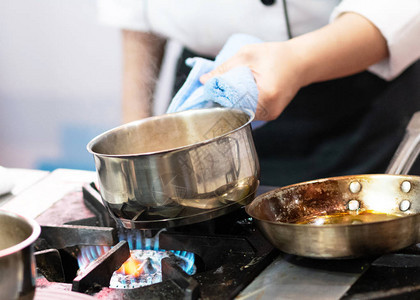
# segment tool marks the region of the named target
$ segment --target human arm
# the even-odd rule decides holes
[[[305,34],[284,42],[263,43],[245,46],[232,58],[201,78],[203,84],[210,78],[225,72],[237,66],[244,65],[248,66],[254,75],[259,92],[258,105],[256,119],[271,120],[276,119],[301,88],[312,83],[338,78],[357,73],[388,57],[388,51],[387,42],[377,27],[361,15],[353,13],[344,13],[333,22],[315,31]]]
[[[122,100],[122,113],[123,123],[125,123],[147,117],[152,114],[152,103],[153,95],[164,51],[165,43],[164,39],[154,34],[131,30],[122,30],[123,56],[123,82],[122,87],[123,91]]]

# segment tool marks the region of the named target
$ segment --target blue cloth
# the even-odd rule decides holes
[[[185,82],[171,102],[167,110],[168,113],[193,109],[220,106],[241,109],[249,109],[256,113],[258,97],[258,90],[251,70],[247,67],[243,66],[237,67],[219,76],[214,77],[202,85],[199,80],[200,76],[209,72],[231,57],[243,46],[247,44],[258,43],[263,42],[255,37],[243,34],[235,34],[230,37],[214,61],[198,57],[188,58],[185,63],[192,68]],[[261,121],[253,121],[253,129],[266,123]]]

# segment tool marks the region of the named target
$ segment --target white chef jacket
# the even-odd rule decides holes
[[[202,55],[215,56],[220,50],[230,35],[237,33],[246,33],[257,37],[265,41],[282,41],[288,39],[286,20],[282,0],[277,0],[272,6],[266,6],[258,0],[98,0],[98,18],[101,23],[131,30],[150,32],[179,42],[188,48]],[[414,62],[420,58],[420,0],[287,0],[287,10],[291,32],[294,37],[321,27],[331,22],[341,14],[347,12],[354,12],[364,16],[374,24],[381,32],[387,41],[390,57],[370,67],[369,71],[384,79],[390,80],[396,77]]]

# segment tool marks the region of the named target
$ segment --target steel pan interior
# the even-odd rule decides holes
[[[199,143],[209,142],[213,139],[240,128],[247,124],[253,116],[250,112],[246,113],[240,111],[220,108],[213,109],[191,110],[182,112],[147,118],[136,121],[120,126],[100,135],[92,140],[88,145],[88,150],[95,154],[104,156],[115,157],[143,156],[161,153],[165,153],[193,146]]]
[[[420,176],[376,174],[378,175],[367,175],[345,176],[301,183],[273,190],[257,197],[246,208],[247,213],[254,218],[264,234],[270,242],[282,251],[293,254],[317,258],[350,258],[384,253],[404,248],[420,241]],[[358,209],[400,216],[390,221],[382,221],[354,224],[333,224],[325,225],[294,224],[299,220],[309,217],[349,211],[355,204],[359,205]]]

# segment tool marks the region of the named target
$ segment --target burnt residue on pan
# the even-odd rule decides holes
[[[317,216],[339,212],[346,211],[346,204],[349,197],[344,193],[338,181],[334,180],[326,181],[311,182],[285,187],[281,189],[270,192],[261,197],[258,202],[254,202],[250,208],[253,212],[254,217],[258,219],[275,222],[290,223],[295,223],[310,216]]]

